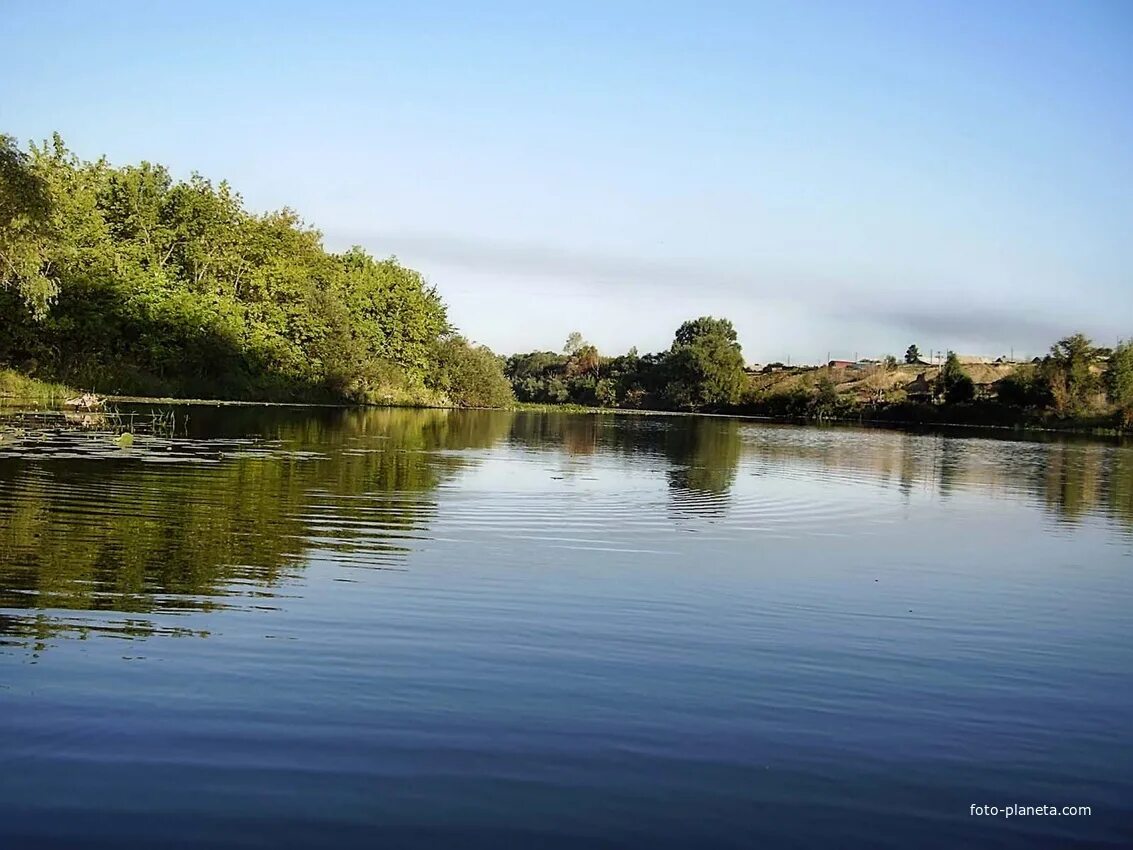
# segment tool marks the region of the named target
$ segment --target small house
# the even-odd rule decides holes
[[[936,394],[934,384],[926,378],[926,374],[923,372],[917,375],[916,379],[904,387],[908,401],[920,403],[933,403],[936,398]]]

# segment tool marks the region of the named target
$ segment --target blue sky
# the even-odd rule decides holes
[[[898,354],[910,343],[971,353],[1041,352],[1060,334],[1081,329],[1108,343],[1133,332],[1133,3],[1106,3],[529,3],[18,3],[2,0],[6,72],[0,76],[0,129],[25,141],[59,131],[80,156],[127,162],[145,158],[234,183],[254,210],[290,205],[323,231],[330,248],[360,243],[378,255],[394,254],[425,273],[449,303],[451,319],[470,336],[502,352],[555,347],[575,328],[605,351],[665,348],[682,319],[710,313],[732,318],[750,361]]]

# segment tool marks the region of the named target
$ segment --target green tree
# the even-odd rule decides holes
[[[569,334],[563,349],[563,352],[568,355],[572,355],[579,351],[586,343],[582,335],[579,331],[573,331]]]
[[[503,371],[503,362],[486,347],[471,345],[463,336],[449,335],[437,342],[436,360],[437,364],[435,371],[428,380],[431,385],[444,393],[450,403],[462,407],[508,407],[515,401],[511,386]]]
[[[42,317],[57,294],[57,284],[49,271],[48,246],[52,237],[51,216],[53,207],[49,184],[33,169],[29,156],[19,149],[13,137],[0,134],[0,286],[16,291],[37,318]]]
[[[22,152],[9,137],[0,138],[0,316],[0,360],[17,364],[41,377],[108,392],[245,398],[386,400],[417,403],[435,401],[425,379],[440,371],[441,342],[451,331],[444,303],[421,275],[392,258],[377,260],[356,247],[340,255],[325,251],[320,234],[289,209],[259,214],[246,210],[240,195],[224,182],[216,184],[197,174],[179,182],[159,163],[113,167],[104,160],[81,162],[58,137]]]
[[[837,411],[839,399],[835,383],[828,373],[824,372],[818,379],[815,386],[815,393],[812,404],[812,414],[821,419],[834,415]]]
[[[939,391],[950,404],[967,402],[973,400],[975,393],[975,387],[971,378],[963,369],[955,352],[949,351],[937,380]]]
[[[1107,373],[1107,392],[1109,400],[1117,407],[1125,425],[1133,425],[1133,341],[1123,341],[1111,352],[1109,367]]]
[[[616,382],[608,378],[604,378],[597,381],[595,392],[596,399],[598,404],[603,407],[613,407],[617,405],[617,387]]]
[[[738,402],[746,381],[742,353],[734,328],[729,320],[710,317],[703,317],[683,323],[677,331],[666,360],[667,384],[664,394],[674,406],[684,409],[695,410],[707,407],[720,407]]]
[[[997,398],[1001,403],[1023,407],[1046,408],[1051,402],[1051,394],[1049,382],[1038,367],[1031,364],[1027,364],[1020,367],[997,383]]]
[[[1097,358],[1096,350],[1091,340],[1081,333],[1076,333],[1057,342],[1051,349],[1050,355],[1045,364],[1055,406],[1061,413],[1081,413],[1091,408],[1094,398],[1101,389],[1100,376],[1095,372],[1094,365]]]
[[[918,345],[912,344],[907,349],[904,356],[904,360],[906,364],[916,364],[920,362],[921,355],[917,346]]]

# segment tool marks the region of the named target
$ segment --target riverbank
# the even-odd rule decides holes
[[[373,402],[299,402],[119,395],[99,396],[105,403],[163,406],[259,407],[272,408],[354,408],[379,407],[429,409],[478,409],[541,413],[631,416],[698,416],[732,418],[792,425],[852,425],[893,428],[967,429],[1005,433],[1056,433],[1108,437],[1128,436],[1130,432],[1114,416],[1059,417],[1047,412],[1017,408],[989,401],[957,405],[916,404],[907,401],[864,405],[844,405],[839,412],[829,414],[775,409],[750,403],[713,411],[679,411],[649,408],[605,407],[570,403],[557,404],[520,402],[510,405],[476,408],[439,403]],[[12,370],[0,369],[0,407],[28,406],[54,408],[62,407],[67,400],[82,395],[81,390],[28,377]]]
[[[17,404],[30,404],[48,406],[60,405],[69,398],[76,396],[78,392],[62,384],[38,380],[7,369],[0,369],[0,405]]]

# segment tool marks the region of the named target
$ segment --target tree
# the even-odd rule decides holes
[[[437,344],[435,371],[431,372],[428,379],[431,386],[444,392],[450,403],[463,407],[505,407],[515,401],[511,386],[503,372],[503,363],[487,347],[471,345],[465,338],[452,334],[440,340]]]
[[[1058,341],[1052,348],[1045,364],[1055,405],[1059,412],[1078,413],[1090,409],[1094,398],[1101,389],[1101,382],[1093,367],[1097,356],[1092,341],[1080,332]]]
[[[820,419],[828,417],[836,413],[839,400],[835,383],[827,371],[818,378],[815,387],[816,392],[812,404],[812,413]]]
[[[975,387],[972,380],[963,369],[956,354],[950,350],[937,380],[939,391],[944,397],[947,403],[953,404],[971,401],[975,395]]]
[[[586,343],[579,331],[573,331],[569,334],[563,349],[563,352],[568,355],[572,355],[579,351]]]
[[[1111,352],[1109,367],[1107,374],[1107,392],[1110,401],[1116,405],[1124,423],[1128,425],[1133,424],[1133,341],[1123,341]]]
[[[567,373],[573,375],[591,375],[597,379],[599,375],[601,361],[597,348],[591,344],[586,343],[581,346],[571,355],[567,365]]]
[[[730,320],[703,317],[683,323],[677,331],[666,360],[666,368],[668,379],[664,394],[674,406],[691,410],[732,404],[738,401],[746,381],[742,351]]]
[[[886,371],[893,371],[897,366],[898,362],[896,356],[889,354],[883,358],[883,366]]]
[[[907,348],[904,357],[905,364],[917,364],[921,362],[921,356],[917,345],[913,344]]]
[[[14,138],[0,133],[0,287],[15,290],[37,318],[41,318],[58,291],[57,284],[48,271],[48,247],[51,236],[51,216],[53,205],[48,184],[33,168],[29,157],[19,149]]]
[[[1047,407],[1051,402],[1051,389],[1048,381],[1039,368],[1033,364],[1024,364],[996,384],[997,398],[1001,403],[1016,406],[1042,408]]]
[[[368,399],[419,403],[432,400],[425,381],[443,371],[441,359],[453,353],[441,344],[451,333],[444,302],[420,274],[391,258],[378,260],[357,247],[339,255],[325,250],[321,235],[289,208],[261,214],[246,210],[237,191],[196,174],[178,181],[159,163],[112,166],[103,159],[84,163],[56,137],[24,152],[7,136],[0,137],[0,361],[20,365],[40,377],[106,392],[291,400]],[[486,368],[491,358],[474,350],[463,359]]]
[[[604,378],[597,381],[595,389],[595,396],[598,404],[603,407],[614,407],[617,403],[617,390],[615,382],[608,378]]]

